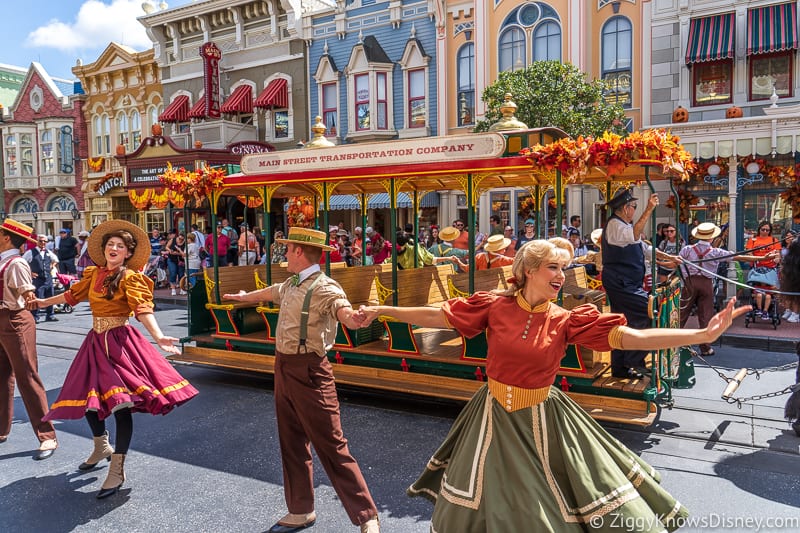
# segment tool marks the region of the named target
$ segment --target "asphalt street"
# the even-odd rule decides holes
[[[0,445],[0,529],[11,532],[153,532],[263,532],[285,512],[281,468],[270,377],[179,365],[179,371],[202,392],[197,398],[164,417],[135,415],[133,443],[126,464],[127,481],[119,494],[100,502],[93,497],[105,477],[106,465],[85,473],[76,470],[91,450],[91,435],[84,420],[58,422],[59,448],[52,458],[39,463],[30,459],[37,445],[20,398],[15,399],[15,418],[9,441]],[[798,531],[800,522],[800,441],[780,417],[784,397],[773,397],[739,407],[719,400],[724,383],[710,367],[697,363],[698,383],[694,389],[677,392],[677,408],[663,411],[658,422],[648,432],[628,427],[609,427],[611,432],[661,472],[663,486],[689,508],[695,521],[680,531]],[[429,531],[432,506],[425,500],[408,498],[404,493],[447,432],[461,405],[340,389],[343,427],[379,508],[383,531],[409,533]],[[39,324],[39,369],[51,400],[55,398],[71,361],[91,322],[89,308],[82,303],[72,315],[59,315],[60,322]],[[315,459],[317,524],[307,531],[319,533],[355,532],[322,469]],[[731,376],[741,366],[768,368],[795,362],[796,355],[720,346],[712,363]],[[793,370],[764,374],[760,380],[747,378],[740,389],[740,397],[777,391],[794,381]],[[186,312],[181,309],[162,309],[156,314],[163,330],[178,337],[185,335]],[[619,531],[636,531],[636,524],[619,524]]]

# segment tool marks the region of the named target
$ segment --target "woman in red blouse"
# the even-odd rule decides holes
[[[733,309],[734,300],[703,329],[628,329],[623,315],[602,313],[589,304],[568,311],[551,302],[565,281],[563,270],[573,258],[573,248],[566,239],[533,240],[518,251],[514,261],[511,288],[503,294],[479,292],[468,298],[454,298],[439,308],[362,307],[365,321],[384,314],[423,327],[453,328],[468,338],[487,330],[487,383],[473,396],[418,480],[408,489],[409,495],[424,495],[435,502],[431,529],[440,532],[531,531],[570,532],[612,528],[612,518],[634,519],[656,531],[675,529],[689,513],[659,485],[659,476],[652,468],[603,429],[553,383],[568,344],[578,344],[603,352],[612,348],[657,349],[713,341],[729,327],[733,319],[749,309]]]

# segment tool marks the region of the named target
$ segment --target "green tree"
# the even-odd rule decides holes
[[[602,80],[587,81],[586,75],[573,65],[556,61],[536,61],[524,69],[502,72],[494,83],[484,90],[482,96],[488,107],[484,120],[478,122],[475,128],[476,132],[488,131],[490,126],[501,118],[500,108],[506,93],[510,93],[518,108],[515,116],[530,128],[555,127],[562,129],[571,137],[592,135],[599,136],[606,130],[624,135],[624,112],[621,105],[607,102],[604,98],[605,85]]]

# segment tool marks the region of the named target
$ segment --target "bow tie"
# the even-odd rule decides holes
[[[299,286],[300,282],[300,278],[299,274],[293,274],[289,279],[292,285],[295,286]]]

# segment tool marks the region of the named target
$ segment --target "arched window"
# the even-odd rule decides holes
[[[118,144],[125,146],[127,152],[129,150],[130,130],[128,117],[125,112],[121,112],[117,118],[117,126]]]
[[[510,27],[501,34],[499,41],[499,70],[502,72],[526,67],[525,36],[523,30],[517,27]]]
[[[604,25],[602,31],[602,76],[607,85],[606,96],[607,101],[618,103],[624,107],[631,107],[632,74],[631,70],[632,60],[632,25],[628,19],[620,16],[610,18]]]
[[[556,22],[550,21],[546,21],[536,27],[533,36],[533,47],[532,56],[534,61],[541,61],[550,60],[561,61],[561,32],[560,27]]]
[[[137,149],[141,143],[142,135],[142,126],[140,113],[136,110],[132,110],[130,118],[130,140],[129,149],[132,151]]]
[[[102,138],[102,118],[99,116],[95,116],[93,120],[94,147],[95,155],[99,156],[104,154]]]
[[[475,48],[474,43],[469,42],[463,45],[457,52],[457,113],[459,126],[475,124]]]

